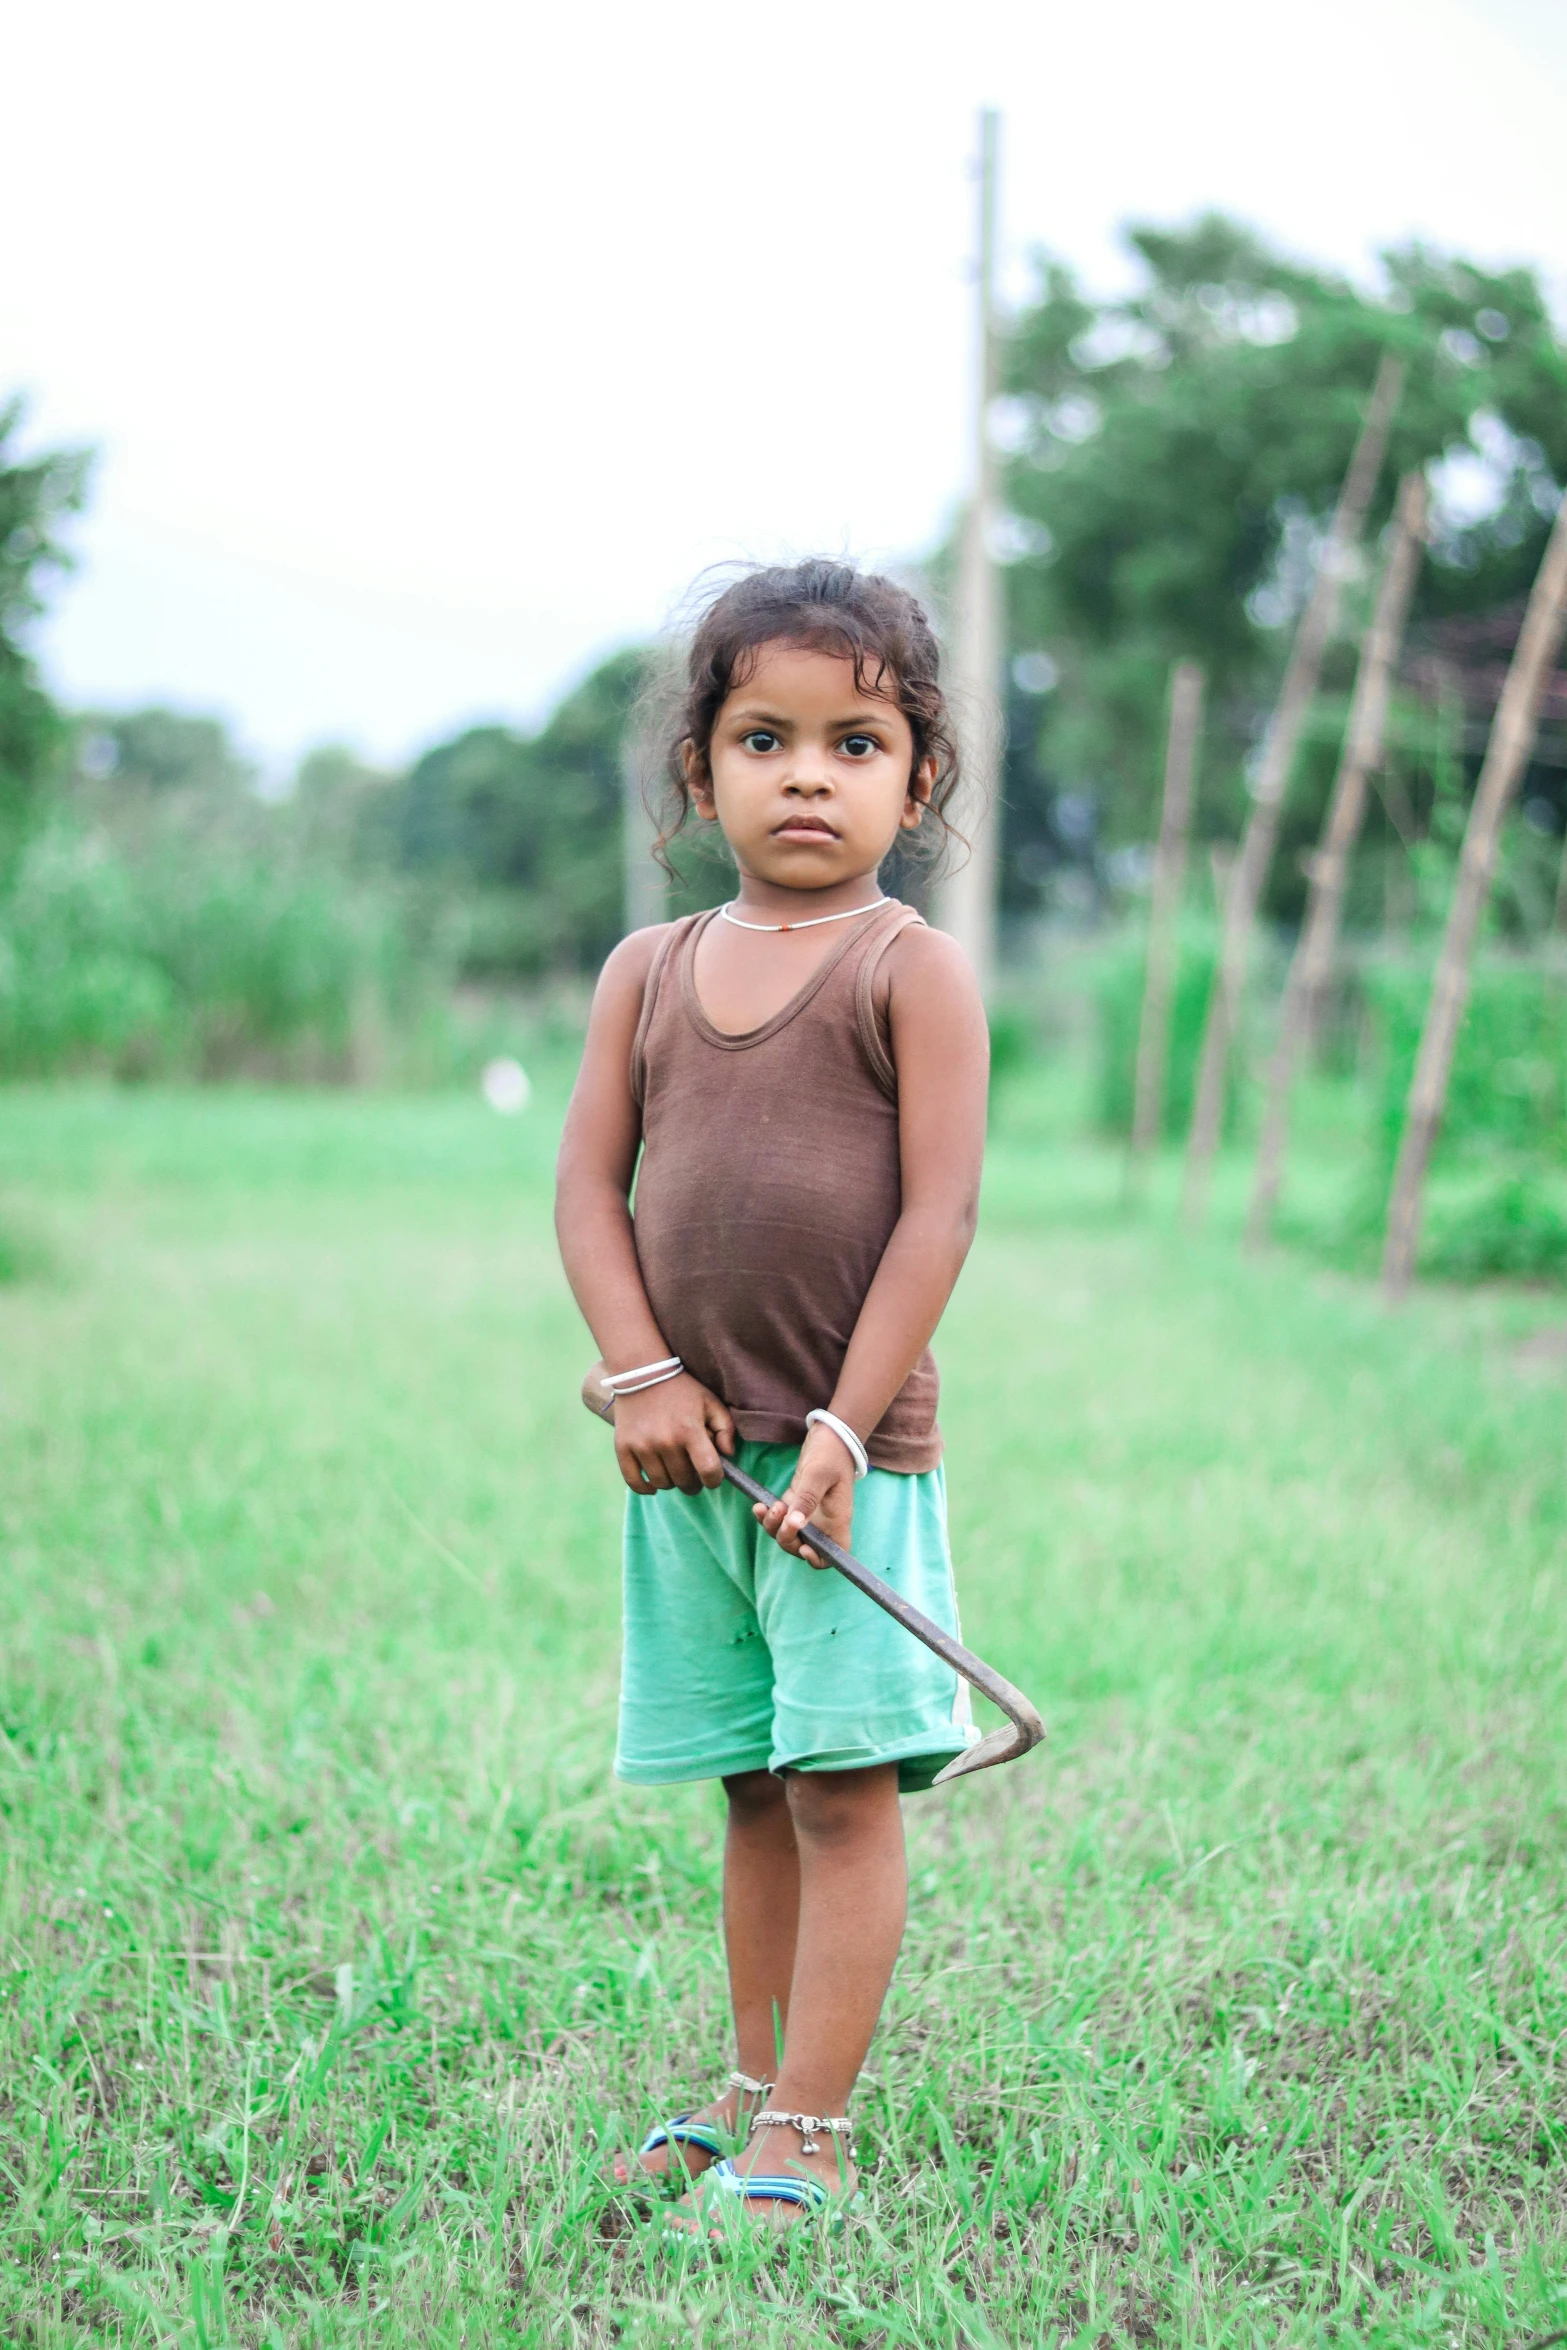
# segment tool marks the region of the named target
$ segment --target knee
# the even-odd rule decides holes
[[[743,1824],[782,1820],[788,1813],[788,1795],[784,1780],[766,1770],[735,1774],[725,1778],[723,1784],[731,1815]]]
[[[787,1781],[787,1799],[797,1836],[818,1845],[829,1846],[852,1843],[891,1825],[895,1830],[899,1824],[896,1766],[883,1766],[874,1769],[844,1772],[790,1772]]]

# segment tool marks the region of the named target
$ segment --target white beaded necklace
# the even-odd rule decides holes
[[[757,923],[744,921],[726,904],[719,908],[720,917],[734,926],[750,931],[775,933],[796,930],[851,918],[875,910],[892,900],[885,895],[866,905],[799,921],[772,923]]]

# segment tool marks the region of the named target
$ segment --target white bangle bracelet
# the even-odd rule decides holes
[[[677,1363],[670,1368],[660,1371],[631,1385],[619,1383],[611,1390],[612,1399],[623,1399],[681,1375],[683,1368],[682,1364]]]
[[[855,1482],[862,1479],[869,1473],[870,1463],[865,1448],[855,1431],[843,1420],[829,1409],[814,1409],[806,1415],[806,1427],[820,1423],[831,1428],[849,1451],[854,1463]]]
[[[638,1384],[655,1384],[659,1378],[675,1376],[684,1366],[678,1356],[672,1355],[654,1362],[602,1377],[599,1384],[607,1393],[634,1392]]]

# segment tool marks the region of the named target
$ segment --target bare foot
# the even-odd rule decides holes
[[[613,2158],[612,2171],[616,2185],[626,2186],[641,2180],[660,2180],[671,2174],[694,2180],[719,2157],[701,2145],[668,2140],[646,2154],[618,2151]],[[750,2115],[765,2102],[765,2097],[732,2085],[717,2099],[685,2115],[686,2123],[710,2125],[721,2139],[721,2151],[738,2151],[744,2144]]]
[[[842,2141],[823,2131],[816,2134],[814,2154],[803,2152],[803,2134],[794,2125],[772,2124],[753,2133],[745,2150],[734,2158],[734,2170],[744,2178],[756,2173],[776,2177],[815,2179],[832,2202],[847,2201],[856,2188],[857,2172]],[[672,2232],[721,2241],[724,2231],[722,2220],[738,2213],[781,2231],[822,2207],[763,2195],[741,2199],[725,2188],[710,2189],[696,2183],[668,2215],[666,2224]]]

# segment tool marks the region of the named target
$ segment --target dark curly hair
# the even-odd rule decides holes
[[[929,620],[915,596],[885,576],[860,570],[850,563],[817,557],[789,565],[759,567],[730,580],[702,608],[689,648],[677,701],[662,727],[660,830],[654,853],[668,867],[665,850],[690,817],[692,797],[686,771],[686,747],[691,746],[698,771],[707,772],[712,735],[719,713],[764,646],[782,641],[837,654],[852,660],[857,691],[885,693],[907,718],[913,735],[913,772],[929,757],[936,762],[929,808],[939,827],[938,849],[959,836],[945,814],[959,783],[959,753],[951,716],[939,680],[939,646]]]

